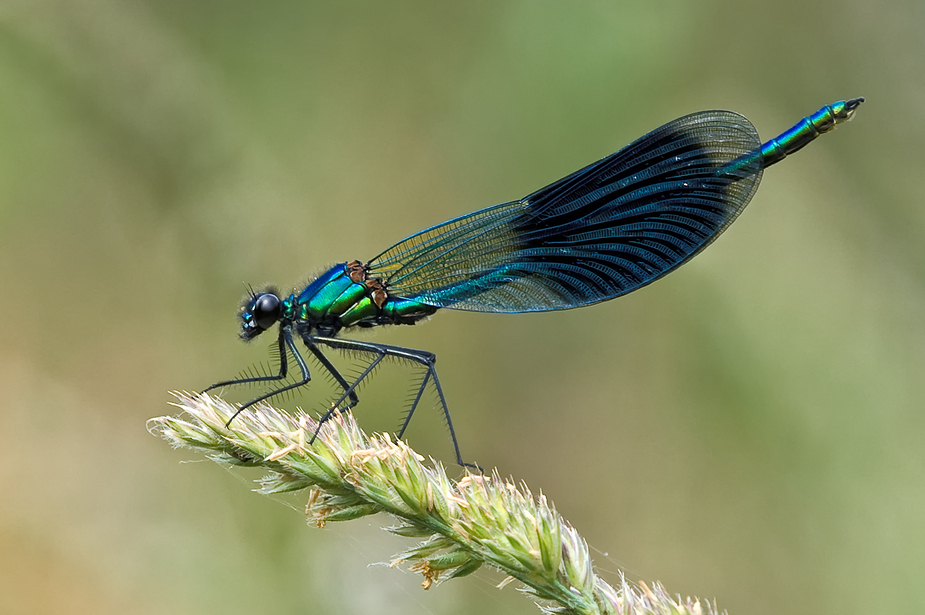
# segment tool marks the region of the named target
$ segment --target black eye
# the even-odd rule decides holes
[[[259,296],[256,300],[253,309],[253,320],[261,330],[265,330],[273,326],[279,318],[280,314],[280,300],[276,295],[268,293]]]

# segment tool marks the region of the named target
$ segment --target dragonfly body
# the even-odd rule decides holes
[[[205,390],[250,382],[282,380],[288,374],[287,353],[297,362],[302,379],[250,401],[239,409],[309,382],[310,373],[292,338],[294,333],[344,390],[321,421],[359,402],[355,390],[380,361],[391,356],[421,364],[427,371],[398,436],[402,436],[426,387],[432,382],[439,396],[460,465],[461,458],[432,352],[340,338],[341,330],[395,324],[413,324],[443,308],[493,312],[547,311],[579,307],[615,298],[653,282],[691,259],[723,232],[742,211],[756,190],[763,170],[850,118],[863,98],[828,104],[779,136],[762,144],[753,126],[743,116],[727,111],[706,111],[685,116],[656,129],[625,148],[519,200],[490,207],[419,232],[364,263],[356,260],[335,265],[296,293],[284,297],[272,290],[250,294],[242,307],[242,339],[249,340],[279,324],[280,374],[219,382]],[[372,358],[366,370],[349,383],[325,356],[322,347],[365,353]]]

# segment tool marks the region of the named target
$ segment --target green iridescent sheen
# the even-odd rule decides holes
[[[819,136],[832,130],[838,125],[851,119],[858,106],[866,100],[862,97],[843,101],[839,101],[823,107],[778,136],[764,143],[760,147],[733,161],[720,170],[720,174],[731,174],[754,167],[757,163],[761,169],[767,168],[802,148]]]
[[[416,320],[432,314],[436,312],[436,308],[431,306],[407,299],[395,298],[392,298],[383,306],[382,311],[383,315],[389,319],[398,322],[410,319]]]
[[[328,307],[328,315],[343,315],[365,300],[369,300],[365,286],[361,284],[351,283],[341,294],[332,300]]]
[[[340,319],[341,324],[346,327],[352,326],[363,321],[369,321],[379,315],[380,309],[369,296],[364,295],[341,314]],[[332,306],[332,311],[334,310],[336,306]]]
[[[762,145],[761,150],[763,166],[767,167],[781,160],[788,155],[797,151],[819,136],[833,129],[839,124],[851,119],[856,108],[864,101],[863,97],[846,101],[841,101],[825,106],[810,116],[806,117],[791,128],[775,138],[770,140]]]
[[[332,315],[338,315],[344,312],[365,296],[365,287],[352,281],[342,266],[335,270],[329,271],[321,278],[322,284],[313,283],[298,297],[297,302],[306,307],[306,312],[309,318],[322,322],[328,321]]]

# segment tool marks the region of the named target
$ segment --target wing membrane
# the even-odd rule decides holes
[[[490,207],[431,228],[402,241],[368,263],[370,277],[383,277],[391,294],[437,307],[494,312],[517,312],[565,309],[604,301],[630,292],[659,278],[686,262],[713,241],[743,210],[755,192],[761,176],[760,140],[753,126],[743,116],[727,111],[706,111],[679,118],[646,135],[625,148],[539,190],[521,200]]]

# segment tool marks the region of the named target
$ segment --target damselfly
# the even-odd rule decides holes
[[[344,392],[321,418],[321,423],[358,403],[357,388],[381,361],[389,356],[421,365],[425,374],[397,436],[401,439],[429,383],[433,383],[448,425],[458,463],[464,465],[435,366],[436,357],[431,352],[338,337],[343,331],[384,325],[413,324],[443,308],[475,311],[512,313],[569,309],[609,300],[651,283],[688,261],[718,237],[745,208],[758,186],[763,170],[849,119],[864,98],[831,103],[763,145],[748,119],[730,111],[704,111],[679,118],[651,132],[626,147],[519,200],[490,207],[426,229],[394,245],[367,262],[355,260],[336,265],[303,288],[287,296],[271,288],[246,296],[241,311],[241,338],[250,340],[278,324],[279,374],[222,381],[206,389],[256,382],[282,381],[287,378],[289,353],[299,368],[299,380],[272,390],[239,407],[236,414],[260,401],[307,384],[312,376],[294,341],[297,336]],[[348,380],[323,353],[325,347],[369,355],[371,361],[359,375]]]

